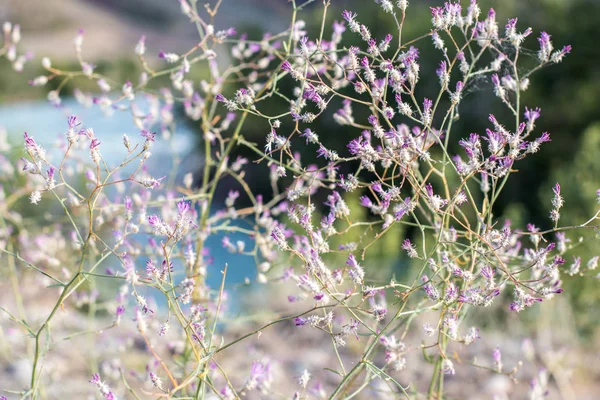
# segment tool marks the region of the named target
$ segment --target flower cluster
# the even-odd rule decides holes
[[[293,22],[286,31],[253,40],[231,28],[219,30],[214,25],[219,5],[206,7],[209,18],[202,16],[195,1],[179,0],[180,10],[198,29],[199,42],[187,52],[160,51],[151,56],[145,35],[132,49],[142,68],[136,84],[128,81],[115,85],[83,58],[84,30],[78,32],[73,43],[80,67],[72,72],[55,68],[47,57],[41,63],[47,74],[31,79],[31,85],[44,86],[52,78],[92,80],[99,87],[96,93],[72,92],[77,100],[107,113],[130,112],[140,135],[137,140],[125,135],[119,140],[122,158],[117,164],[105,157],[109,138],[69,116],[59,159],[25,132],[21,181],[2,178],[0,210],[12,210],[0,218],[2,251],[37,272],[40,287],[59,288],[60,297],[47,320],[34,330],[26,319],[11,318],[36,338],[29,394],[36,398],[48,372],[38,360],[53,351],[41,342],[58,310],[74,302],[76,308],[88,307],[92,318],[99,306],[113,314],[109,328],[91,332],[86,337],[133,327],[135,340],[120,340],[124,349],[144,349],[147,371],[110,375],[111,389],[94,370],[91,382],[107,400],[140,392],[153,397],[193,396],[235,399],[245,396],[279,396],[290,387],[279,384],[292,376],[301,388],[287,393],[294,398],[338,398],[386,383],[395,394],[409,392],[399,382],[419,354],[433,370],[428,397],[442,396],[445,378],[470,367],[450,356],[474,342],[486,342],[485,331],[464,321],[475,311],[490,308],[517,313],[562,293],[563,254],[571,248],[565,231],[590,225],[599,215],[578,226],[558,226],[564,201],[558,183],[554,188],[550,226],[545,231],[530,224],[523,230],[494,212],[500,194],[518,165],[533,157],[551,137],[535,128],[542,110],[521,104],[533,72],[546,65],[561,62],[572,47],[555,50],[547,32],[539,34],[536,66],[525,68],[518,57],[535,33],[511,18],[501,31],[493,9],[483,16],[476,0],[465,8],[453,0],[431,9],[431,30],[423,38],[432,42],[439,58],[433,92],[427,94],[418,40],[408,41],[401,35],[409,8],[409,1],[374,1],[398,30],[376,38],[357,13],[345,10],[329,28],[325,18],[317,35],[312,33],[294,1]],[[186,170],[176,161],[166,176],[154,178],[150,150],[169,142],[176,132],[177,107],[201,129],[205,160],[200,170]],[[279,352],[301,346],[306,337],[329,338],[330,351],[339,371],[318,358],[286,363],[266,351],[258,338],[274,324],[296,343],[280,346]],[[485,132],[463,134],[454,125],[470,87],[488,81],[491,97],[511,115],[506,120],[489,113]],[[216,258],[220,246],[230,253],[245,258],[246,283],[258,285],[260,314],[245,319],[227,284],[229,266]],[[40,208],[45,193],[56,199],[61,216],[52,220],[56,235],[48,235],[48,229],[30,233],[12,203],[24,196]],[[402,249],[401,261],[412,268],[398,281],[384,275],[372,246],[396,235],[403,237],[392,245]],[[27,57],[16,55],[20,27],[4,24],[5,46],[1,51],[18,71]],[[256,161],[271,185],[271,193],[254,193],[246,179],[254,167]],[[252,120],[264,130],[264,146],[243,137],[245,121]],[[339,124],[345,134],[332,139],[314,126],[315,120]],[[509,376],[499,348],[493,351],[492,370]],[[219,354],[250,342],[233,365]],[[50,103],[60,105],[63,84],[48,93]],[[427,343],[410,323],[430,317],[424,327]],[[582,259],[576,256],[567,273],[582,275]],[[268,100],[280,99],[284,110],[273,115]],[[532,386],[535,394],[546,388],[542,375]],[[336,373],[323,380],[314,371],[322,369]],[[587,261],[587,271],[597,268],[598,255]],[[168,86],[156,88],[159,76],[168,76]],[[228,44],[230,57],[215,61]],[[196,83],[192,69],[207,71]],[[16,199],[4,196],[4,190],[14,190]],[[409,381],[410,392],[417,392],[420,386]],[[323,1],[324,19],[331,2]],[[350,35],[355,46],[343,44]]]

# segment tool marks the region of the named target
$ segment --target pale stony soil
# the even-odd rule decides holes
[[[586,350],[564,328],[565,314],[560,303],[555,302],[544,313],[550,311],[560,319],[546,320],[541,316],[536,332],[529,332],[530,337],[536,338],[536,355],[528,360],[522,349],[523,327],[513,320],[505,331],[482,331],[480,340],[470,346],[454,345],[447,350],[455,359],[456,375],[446,379],[445,385],[449,399],[483,400],[488,399],[527,399],[529,383],[541,366],[553,372],[548,399],[593,400],[598,398],[600,367],[596,345]],[[120,327],[99,333],[79,335],[65,341],[66,336],[111,325],[111,318],[98,318],[91,325],[83,312],[75,309],[73,302],[67,301],[64,310],[59,310],[51,325],[52,339],[49,353],[44,359],[44,392],[47,399],[94,398],[94,390],[88,382],[92,371],[99,371],[110,385],[116,386],[120,382],[119,369],[123,368],[128,381],[140,393],[152,391],[145,374],[145,367],[153,361],[135,328],[130,307]],[[307,367],[313,376],[313,383],[319,380],[329,392],[340,378],[323,368],[339,369],[339,363],[332,356],[330,338],[321,331],[306,327],[298,328],[290,321],[267,329],[220,354],[217,359],[236,387],[241,387],[247,378],[252,361],[271,359],[274,373],[273,389],[287,399],[298,389],[295,379]],[[31,374],[31,346],[34,340],[27,337],[25,330],[1,313],[0,318],[0,389],[21,390],[28,387]],[[421,392],[427,391],[432,366],[424,363],[419,347],[422,342],[429,344],[432,339],[422,337],[419,328],[425,320],[416,320],[405,342],[412,351],[407,355],[407,369],[393,374],[400,383],[416,385]],[[20,284],[28,322],[35,330],[50,311],[59,293],[54,289],[39,289],[39,282],[27,279]],[[522,360],[523,364],[517,375],[518,382],[512,382],[509,378],[467,365],[475,356],[479,365],[492,366],[492,351],[497,345],[503,349],[503,364],[509,370]],[[280,301],[269,301],[262,290],[258,295],[245,295],[242,302],[255,304],[261,308],[262,323],[270,319],[264,315],[276,312],[282,315],[292,315],[299,310]],[[167,342],[176,343],[177,339],[172,332],[164,339],[155,334],[163,317],[161,312],[150,320],[148,331],[159,353],[168,358]],[[364,347],[364,337],[359,342],[351,338],[341,352],[346,369],[350,369]],[[11,286],[7,282],[0,284],[0,305],[19,316]],[[250,327],[245,323],[230,323],[225,343],[261,325]],[[358,398],[394,399],[398,395],[384,394],[390,390],[381,380],[378,388],[382,392],[367,392]],[[253,399],[276,398],[250,392],[246,398]],[[271,293],[274,298],[285,298],[283,287]],[[378,366],[384,363],[381,351],[374,361]],[[122,390],[118,395],[123,399],[133,398]],[[218,373],[213,370],[215,382],[222,383]],[[554,326],[554,330],[548,328],[548,323]]]

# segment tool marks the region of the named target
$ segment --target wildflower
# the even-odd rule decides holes
[[[540,116],[541,115],[540,108],[530,109],[529,110],[526,106],[524,115],[527,122],[527,132],[531,132],[533,130],[535,122]]]
[[[396,101],[398,105],[398,109],[399,111],[402,115],[411,116],[412,114],[412,110],[410,104],[407,103],[403,101],[399,93],[398,92],[395,96]]]
[[[475,327],[471,327],[468,332],[464,339],[464,341],[465,345],[469,345],[476,341],[476,340],[480,338],[479,333],[479,329]]]
[[[284,234],[280,228],[279,227],[275,227],[271,232],[270,236],[276,243],[279,246],[280,250],[284,250],[288,247]]]
[[[287,72],[291,75],[294,80],[302,80],[304,76],[303,75],[302,73],[293,68],[289,61],[288,62],[287,60],[283,62],[281,66],[281,70]]]
[[[590,270],[594,270],[597,268],[600,257],[598,256],[593,256],[587,263],[587,269]]]
[[[494,369],[498,372],[501,372],[502,370],[502,356],[499,347],[496,347],[493,352],[494,365]]]
[[[159,389],[159,390],[163,390],[163,385],[162,381],[159,376],[152,372],[149,373],[149,374],[151,382],[152,382],[153,386]]]
[[[454,375],[455,373],[454,365],[452,361],[451,360],[446,358],[442,361],[441,368],[442,372],[446,375]]]
[[[40,200],[41,202],[42,195],[40,191],[33,191],[30,196],[29,198],[32,204],[38,204]]]
[[[235,28],[231,27],[226,30],[222,30],[217,32],[215,35],[218,40],[222,40],[227,38],[228,37],[235,36],[237,32]]]
[[[327,149],[321,144],[318,150],[317,151],[317,157],[323,157],[327,160],[332,161],[337,161],[339,158],[338,154],[335,151]]]
[[[428,183],[425,188],[428,196],[428,200],[430,205],[434,212],[438,213],[444,207],[448,204],[448,200],[444,199],[440,196],[436,194],[434,194],[432,184]]]
[[[423,328],[427,336],[431,337],[432,336],[435,334],[435,330],[429,323],[425,323],[423,326]]]
[[[152,313],[155,312],[149,308],[147,301],[145,298],[134,291],[132,294],[136,299],[138,306],[140,306],[143,312],[146,313],[149,311]]]
[[[342,11],[342,16],[348,23],[349,27],[352,32],[356,33],[360,31],[360,26],[358,22],[355,19],[357,15],[356,13],[353,13],[349,11],[344,11],[343,13]]]
[[[83,42],[84,34],[84,30],[80,28],[74,40],[75,48],[76,52],[79,53],[81,52]]]
[[[464,85],[462,81],[458,81],[455,87],[455,91],[450,95],[450,99],[453,105],[455,105],[459,104],[462,98],[462,94],[464,86]]]
[[[371,83],[375,83],[376,75],[373,69],[371,68],[369,60],[367,57],[363,57],[361,61],[361,66],[363,67],[364,71],[364,78],[367,82]]]
[[[239,108],[237,103],[236,102],[236,101],[226,99],[222,94],[218,94],[215,96],[215,100],[219,102],[224,103],[225,107],[230,111],[234,111],[238,109]]]
[[[165,177],[157,178],[159,179],[149,177],[140,182],[143,186],[149,189],[154,189],[160,186],[161,181],[167,176],[163,176]]]
[[[302,374],[298,379],[298,382],[301,387],[305,389],[307,389],[306,388],[311,377],[310,373],[305,369]]]
[[[166,53],[161,50],[158,55],[159,58],[163,59],[168,63],[173,63],[177,62],[180,58],[179,55],[178,55],[174,53]]]
[[[92,160],[95,164],[98,164],[100,159],[100,155],[98,147],[99,147],[101,143],[97,138],[93,138],[90,143],[89,147],[90,151],[90,155]]]
[[[459,323],[458,319],[456,315],[448,315],[444,318],[443,323],[443,324],[447,329],[447,333],[450,338],[454,340],[458,340],[458,333]]]
[[[402,12],[405,12],[409,4],[410,3],[406,0],[398,0],[396,4],[399,9],[401,9]]]
[[[569,269],[568,274],[572,276],[578,274],[580,270],[581,262],[581,257],[573,257],[574,260]]]
[[[566,54],[569,54],[572,50],[572,46],[570,45],[566,45],[568,46],[564,46],[561,50],[557,51],[554,52],[551,57],[551,61],[554,63],[558,63],[563,61],[562,60]]]
[[[432,284],[429,280],[429,279],[425,274],[421,279],[424,283],[423,289],[424,289],[428,298],[433,301],[438,301],[440,297],[439,293],[436,287],[432,285]]]
[[[379,47],[379,51],[384,52],[386,52],[389,48],[389,46],[393,38],[394,37],[390,34],[387,34],[384,39],[380,42]]]
[[[123,314],[124,314],[125,310],[125,306],[121,305],[119,305],[116,310],[115,317],[115,325],[119,325]]]
[[[42,75],[37,77],[32,80],[28,81],[31,86],[44,86],[48,82],[48,78],[46,76]]]
[[[554,186],[553,190],[554,194],[554,198],[552,200],[553,210],[551,211],[550,218],[553,222],[557,223],[560,217],[560,213],[559,212],[560,208],[564,205],[564,201],[560,193],[561,189],[559,184],[558,183]]]
[[[96,373],[92,375],[92,378],[89,382],[93,384],[97,387],[99,391],[106,400],[117,400],[117,398],[114,394],[110,389],[108,385],[100,380],[100,375]]]
[[[42,160],[45,160],[45,154],[46,154],[45,150],[36,143],[34,139],[30,136],[29,136],[27,132],[24,132],[24,134],[25,150],[31,154],[34,158],[38,158]]]
[[[384,306],[380,304],[376,304],[371,310],[372,315],[373,314],[377,321],[383,321],[388,311]]]
[[[50,69],[52,65],[51,61],[48,57],[44,57],[43,59],[42,57],[42,64],[43,68],[48,69]]]
[[[263,361],[256,361],[252,364],[251,369],[250,376],[246,383],[244,387],[247,390],[253,390],[260,387],[264,387],[270,383],[272,379],[271,372],[270,363]]]
[[[447,66],[445,61],[442,61],[436,71],[436,73],[440,81],[440,85],[444,88],[448,85],[450,78],[450,76],[447,70]]]
[[[364,275],[364,271],[362,267],[358,263],[354,255],[350,254],[346,263],[350,268],[348,272],[352,280],[356,285],[360,285],[363,283]]]
[[[397,340],[395,336],[381,336],[380,341],[381,345],[385,348],[385,361],[389,363],[395,371],[400,371],[406,369],[406,359],[404,356],[407,351],[406,345],[402,342]]]
[[[83,74],[88,77],[88,78],[92,76],[95,66],[92,64],[85,62],[84,61],[81,65]]]
[[[145,54],[146,48],[145,43],[146,39],[146,35],[142,35],[139,40],[135,47],[135,54],[141,57],[142,56]]]
[[[318,143],[319,141],[318,135],[309,128],[306,128],[302,134],[299,136],[306,138],[306,144],[311,143]]]
[[[423,102],[423,123],[425,126],[429,126],[432,122],[432,107],[433,103],[432,100],[425,98]]]
[[[517,287],[515,290],[515,297],[516,297],[515,301],[510,304],[509,309],[513,311],[519,312],[523,310],[527,307],[531,307],[534,303],[543,301],[543,299],[534,297],[525,292],[522,288]],[[557,293],[559,293],[563,290],[561,290]]]
[[[506,98],[506,93],[505,89],[501,83],[500,79],[498,75],[499,74],[495,74],[491,77],[494,88],[494,92],[496,96],[503,100],[507,99]]]
[[[411,258],[417,258],[418,254],[416,250],[416,247],[411,243],[410,239],[405,239],[403,242],[402,247],[407,253],[407,255]]]

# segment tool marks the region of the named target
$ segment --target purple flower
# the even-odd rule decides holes
[[[549,45],[550,43],[551,36],[546,32],[542,32],[541,31],[540,36],[538,39],[539,42],[541,47],[545,47]]]
[[[146,130],[142,130],[140,133],[140,135],[150,142],[154,142],[155,140],[155,135],[157,135],[153,132],[148,131]]]
[[[436,71],[437,76],[441,78],[446,74],[447,70],[447,66],[445,61],[442,61]]]
[[[560,193],[561,189],[559,183],[556,183],[552,190],[553,190],[553,191],[556,196],[560,196]]]
[[[161,223],[161,222],[160,218],[156,215],[153,214],[153,215],[148,216],[148,221],[151,226],[155,227]]]
[[[76,116],[69,116],[67,119],[67,121],[69,129],[74,129],[80,125],[81,125],[81,123],[77,118]]]
[[[289,61],[287,61],[287,60],[283,62],[281,66],[281,70],[285,71],[286,72],[290,72],[292,71],[292,67]]]
[[[494,85],[494,86],[499,87],[500,85],[500,79],[498,75],[499,74],[493,74],[491,78]]]
[[[425,98],[423,102],[424,113],[429,113],[431,110],[433,103],[431,99]]]
[[[533,124],[534,121],[540,117],[540,112],[541,112],[540,108],[530,109],[529,110],[526,106],[524,115],[527,120],[528,121]]]
[[[369,69],[370,67],[370,63],[368,57],[367,58],[366,56],[362,58],[360,63],[362,64],[360,65],[364,67],[362,68]]]
[[[116,316],[119,317],[123,315],[125,311],[125,306],[121,305],[119,305],[116,310]]]
[[[52,180],[54,177],[55,172],[55,168],[51,166],[50,166],[48,170],[47,171],[47,176],[49,180]]]
[[[352,254],[350,254],[346,262],[346,265],[350,266],[351,268],[355,268],[359,265],[358,264],[354,255]]]
[[[432,197],[434,195],[433,188],[431,184],[432,183],[428,183],[425,188],[428,195],[428,196]]]
[[[444,11],[443,7],[439,7],[439,6],[437,7],[430,7],[431,13],[433,18],[442,18],[443,16]]]
[[[97,138],[95,138],[91,140],[89,148],[92,150],[98,147],[101,143]]]
[[[321,144],[318,150],[317,151],[317,156],[319,157],[323,157],[327,158],[328,150]]]
[[[333,24],[333,29],[334,33],[339,35],[345,32],[346,28],[345,29],[345,24],[342,22],[334,21]]]
[[[24,135],[25,145],[28,150],[32,150],[37,151],[37,145],[34,139],[30,136],[29,136],[27,132],[24,132]]]
[[[366,196],[361,196],[360,199],[360,204],[364,207],[371,207],[373,204],[371,200]]]
[[[505,26],[506,30],[508,30],[515,29],[518,19],[516,18],[512,18],[511,20],[510,18]]]
[[[541,136],[535,140],[538,143],[550,142],[551,140],[550,136],[548,132],[543,132]]]
[[[188,202],[182,199],[177,204],[178,211],[180,216],[184,216],[190,209],[190,202]]]
[[[106,400],[117,400],[116,396],[112,393],[108,385],[100,380],[100,376],[97,373],[92,375],[92,379],[89,382],[95,385]]]
[[[424,284],[423,288],[426,293],[427,297],[433,301],[435,301],[439,300],[439,293],[437,289],[431,283],[426,275],[423,275],[421,279],[424,283]]]
[[[498,348],[499,347],[495,348],[492,355],[493,355],[494,363],[494,368],[497,370],[495,371],[501,372],[502,370],[502,358],[500,349]]]
[[[347,146],[347,147],[349,151],[352,155],[357,155],[362,152],[362,151],[364,147],[362,144],[363,137],[359,137],[359,138],[352,140]]]
[[[348,22],[354,22],[352,21],[356,18],[357,14],[347,10],[346,10],[342,12],[342,17]]]
[[[485,265],[485,266],[481,268],[481,273],[487,280],[493,279],[495,273],[494,269],[490,266],[489,265]]]

